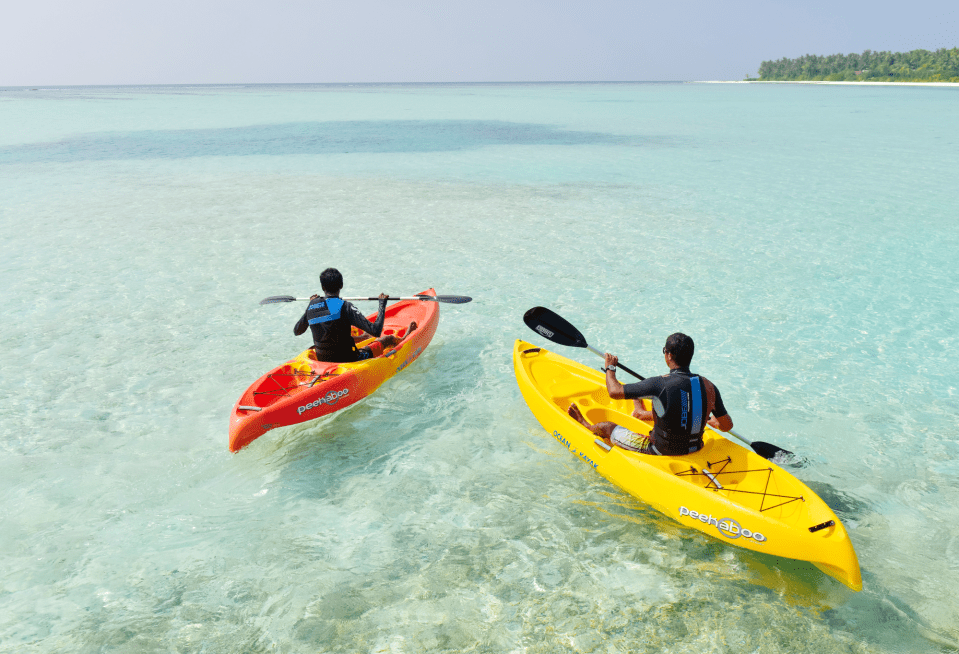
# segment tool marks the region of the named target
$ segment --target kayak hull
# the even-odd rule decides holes
[[[243,393],[233,408],[229,430],[229,449],[234,453],[272,429],[304,422],[325,416],[355,404],[375,391],[383,383],[408,366],[425,350],[435,333],[439,319],[439,305],[436,301],[404,300],[387,307],[384,322],[383,335],[393,334],[403,339],[399,345],[372,359],[353,363],[334,363],[317,361],[311,348],[263,375]],[[416,329],[408,335],[407,330],[412,320],[417,323]],[[435,296],[435,291],[431,289],[422,294]],[[357,344],[361,347],[370,341]]]
[[[847,532],[832,510],[806,485],[775,464],[707,427],[702,450],[684,456],[658,456],[641,454],[616,447],[611,447],[566,413],[574,401],[591,424],[608,420],[641,434],[648,434],[652,425],[632,418],[632,400],[610,400],[602,373],[518,339],[513,350],[514,369],[520,390],[535,418],[557,440],[597,472],[633,496],[682,524],[732,545],[787,558],[808,561],[857,592],[862,588],[860,566]]]

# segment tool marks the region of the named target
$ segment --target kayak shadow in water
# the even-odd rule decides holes
[[[805,484],[823,500],[844,523],[850,520],[861,521],[866,513],[873,511],[868,503],[840,490],[825,482],[802,480]]]
[[[344,480],[354,475],[380,472],[392,465],[397,456],[402,457],[405,449],[417,445],[425,431],[452,429],[466,420],[471,407],[461,398],[474,392],[477,382],[470,357],[461,355],[464,350],[474,349],[477,357],[484,343],[478,339],[473,343],[458,339],[455,348],[444,347],[443,339],[438,337],[403,374],[387,381],[374,393],[346,409],[312,421],[275,430],[265,435],[249,446],[250,454],[263,457],[263,464],[273,469],[283,469],[284,478],[302,480],[304,488],[299,491],[311,496],[323,496],[339,487]]]

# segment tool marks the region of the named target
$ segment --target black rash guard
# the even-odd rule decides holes
[[[385,315],[386,299],[380,300],[378,314],[374,323],[370,323],[364,315],[351,303],[332,296],[313,298],[304,314],[294,327],[294,334],[298,336],[304,333],[309,325],[312,332],[315,353],[320,361],[343,363],[358,361],[357,349],[352,337],[350,327],[354,326],[376,337],[381,336]]]
[[[692,374],[688,368],[678,368],[665,375],[623,386],[626,399],[652,398],[654,423],[650,436],[655,452],[664,455],[682,455],[697,451],[703,447],[702,436],[710,413],[708,400],[707,381],[703,378]],[[715,394],[712,414],[717,418],[727,415],[719,390],[712,384]]]

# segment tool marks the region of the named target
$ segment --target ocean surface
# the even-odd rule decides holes
[[[918,653],[959,651],[959,88],[678,84],[349,85],[3,88],[0,98],[0,652],[486,652],[491,653],[788,652]],[[590,343],[646,375],[666,372],[660,350],[668,334],[682,330],[697,341],[693,368],[718,384],[739,434],[785,447],[802,459],[791,471],[828,502],[847,527],[863,568],[864,590],[856,594],[810,565],[743,550],[680,526],[602,479],[538,425],[519,394],[511,365],[511,344],[521,337],[598,368],[602,361],[588,352],[552,345],[524,327],[522,315],[536,304],[552,308],[579,328]],[[330,265],[344,272],[344,295],[409,294],[427,289],[474,297],[469,305],[443,305],[437,336],[418,360],[357,407],[321,420],[269,432],[237,455],[227,451],[228,418],[234,402],[254,379],[309,345],[291,332],[303,304],[258,305],[266,295],[318,293],[318,273]]]

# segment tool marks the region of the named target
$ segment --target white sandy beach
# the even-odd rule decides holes
[[[885,82],[863,81],[789,81],[771,80],[767,81],[753,80],[730,80],[726,81],[716,80],[709,80],[705,81],[695,81],[691,83],[718,84],[802,84],[825,85],[863,85],[886,86],[926,86],[949,87],[959,87],[959,83],[949,82]]]

